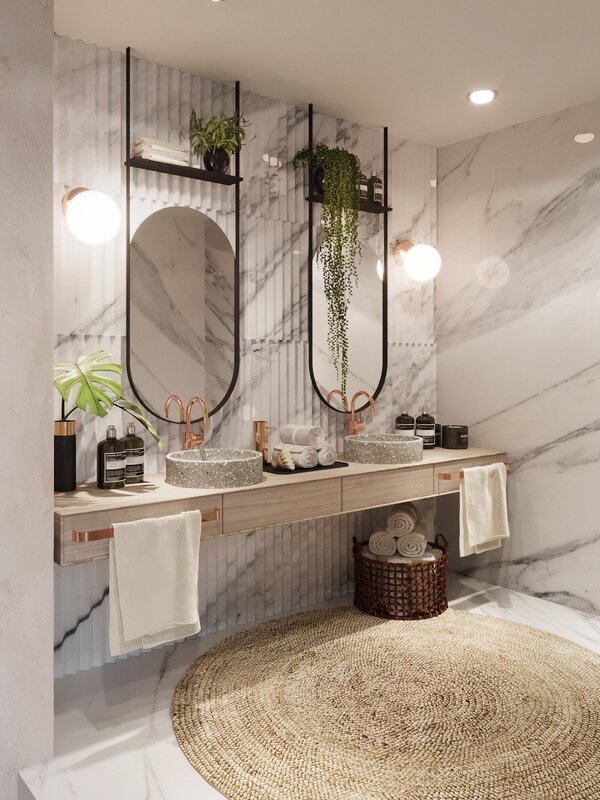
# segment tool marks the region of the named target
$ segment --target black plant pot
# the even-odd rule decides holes
[[[311,170],[310,175],[311,185],[313,194],[320,195],[324,195],[324,171],[323,167],[315,167]]]
[[[215,151],[204,151],[203,160],[206,170],[216,172],[221,174],[225,174],[229,168],[230,158],[229,154],[224,149],[220,148]]]
[[[54,492],[61,492],[75,491],[76,487],[76,422],[71,420],[54,421]]]

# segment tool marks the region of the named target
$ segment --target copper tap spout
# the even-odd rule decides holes
[[[185,420],[184,404],[180,396],[173,394],[167,398],[164,407],[164,415],[166,419],[168,419],[170,407],[173,401],[178,405],[180,414],[180,423],[184,424]],[[181,437],[181,443],[182,449],[185,449],[185,432],[182,432]]]
[[[354,395],[351,402],[351,417],[348,424],[348,432],[350,436],[364,431],[365,427],[365,420],[362,412],[359,412],[357,419],[356,415],[355,405],[357,399],[362,396],[368,400],[370,406],[371,414],[373,415],[375,411],[375,403],[373,397],[367,392],[363,390],[359,390]]]
[[[327,396],[326,402],[330,405],[333,397],[337,395],[341,398],[344,412],[349,412],[349,408],[347,396],[339,389],[332,389]]]
[[[203,445],[205,436],[205,428],[208,423],[209,417],[207,405],[203,399],[197,396],[193,396],[187,404],[185,421],[186,427],[183,437],[183,450],[189,450]],[[195,404],[200,405],[203,413],[203,420],[199,420],[199,426],[197,434],[191,431],[191,420],[192,410]]]

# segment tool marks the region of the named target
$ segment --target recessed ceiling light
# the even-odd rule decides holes
[[[498,91],[491,89],[480,89],[472,91],[467,94],[467,98],[472,104],[482,105],[490,103],[498,96]]]
[[[574,140],[578,143],[583,144],[589,143],[593,141],[595,137],[595,134],[591,132],[584,132],[586,133],[581,133],[574,136]]]

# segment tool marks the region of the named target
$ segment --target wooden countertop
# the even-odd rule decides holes
[[[82,483],[75,492],[55,494],[55,516],[60,518],[100,511],[116,510],[124,507],[141,506],[194,498],[206,498],[250,491],[254,492],[281,486],[297,486],[304,483],[339,478],[343,479],[363,475],[386,472],[400,472],[421,467],[437,467],[455,462],[496,456],[500,459],[505,457],[505,451],[492,449],[474,448],[451,450],[437,448],[424,452],[423,460],[417,463],[397,465],[349,463],[347,467],[327,470],[305,470],[301,472],[276,474],[264,473],[262,482],[253,486],[221,489],[194,489],[174,487],[166,483],[163,475],[149,475],[143,484],[131,485],[122,489],[102,490],[97,488],[95,482]]]

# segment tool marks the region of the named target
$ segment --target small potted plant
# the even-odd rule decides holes
[[[189,137],[194,154],[199,157],[202,152],[205,169],[223,174],[228,170],[231,156],[242,148],[246,138],[246,129],[251,123],[241,114],[234,114],[228,117],[222,112],[217,116],[206,119],[200,118],[193,109],[190,116]]]
[[[137,404],[125,398],[120,381],[110,375],[122,376],[122,366],[103,348],[90,355],[82,356],[75,362],[62,362],[54,365],[54,385],[61,397],[61,419],[56,421],[54,426],[55,484],[55,491],[72,491],[76,488],[75,465],[76,450],[75,439],[75,422],[68,418],[78,409],[102,418],[106,416],[113,406],[119,407],[140,422],[147,430],[161,449],[163,444],[158,433]],[[71,409],[67,410],[71,394],[76,388],[76,395]]]

